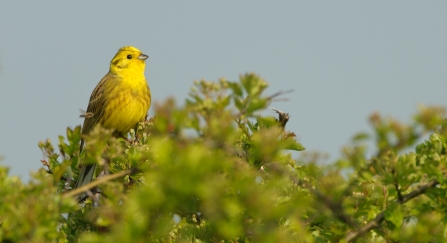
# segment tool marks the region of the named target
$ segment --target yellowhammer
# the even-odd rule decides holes
[[[84,123],[82,129],[82,134],[87,134],[98,124],[105,128],[114,130],[114,135],[118,137],[126,135],[130,129],[135,128],[138,122],[143,120],[147,114],[151,103],[151,93],[144,75],[145,65],[145,60],[149,57],[133,46],[126,46],[119,49],[117,53],[110,63],[110,70],[101,80],[97,85],[91,94],[87,110],[81,117],[85,117]],[[93,164],[85,166],[79,175],[76,188],[80,187],[91,182],[92,180],[96,165]],[[81,151],[85,143],[81,140]]]

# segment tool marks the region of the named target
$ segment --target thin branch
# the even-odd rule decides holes
[[[314,195],[326,205],[336,216],[339,220],[347,224],[352,227],[357,228],[358,228],[358,225],[353,218],[346,214],[340,204],[338,204],[334,202],[329,198],[321,193],[315,190],[313,190]]]
[[[272,100],[274,98],[287,93],[291,93],[295,91],[292,89],[289,90],[284,91],[280,91],[268,97],[267,98],[267,99]]]
[[[295,90],[287,90],[285,91],[280,91],[266,98],[266,99],[271,101],[272,100],[276,97],[277,97],[284,94],[293,92]],[[242,110],[241,108],[240,112],[235,115],[235,117],[238,117],[244,114],[247,110],[251,101],[251,97],[249,96],[247,96],[248,100],[246,103],[246,105]]]
[[[384,220],[385,211],[382,212],[376,216],[376,218],[365,225],[358,230],[354,232],[349,233],[346,237],[345,240],[347,242],[351,242],[361,237],[371,230],[379,226]],[[402,196],[402,200],[397,200],[396,202],[400,204],[403,204],[416,197],[420,195],[425,193],[427,190],[436,186],[440,183],[435,180],[432,181],[419,187],[403,197]]]
[[[398,202],[401,203],[403,202],[403,198],[400,188],[399,190],[399,185],[397,181],[397,177],[395,177],[395,180],[394,185],[397,192],[398,198]]]
[[[86,191],[103,183],[107,181],[108,181],[122,177],[126,175],[134,174],[139,170],[137,169],[130,169],[128,170],[122,171],[115,174],[108,175],[98,179],[90,183],[76,189],[63,194],[62,197],[64,199],[66,198],[75,196]]]

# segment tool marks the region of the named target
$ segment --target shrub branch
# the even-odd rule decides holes
[[[128,169],[130,170],[121,171],[117,173],[105,176],[93,181],[90,183],[76,189],[63,194],[62,198],[64,199],[70,197],[72,197],[91,189],[107,181],[108,181],[122,177],[126,175],[134,174],[139,170],[137,169]]]
[[[358,230],[350,233],[346,236],[345,241],[347,242],[351,242],[361,237],[371,230],[377,227],[384,221],[385,217],[385,211],[382,212],[376,216],[376,218],[365,225]],[[420,195],[425,193],[429,188],[433,188],[439,184],[438,181],[434,180],[432,181],[419,187],[408,194],[404,196],[403,196],[401,200],[397,200],[396,202],[400,204],[403,204],[416,197]]]

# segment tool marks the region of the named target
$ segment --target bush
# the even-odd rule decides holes
[[[286,130],[289,114],[277,110],[278,118],[258,116],[278,94],[268,97],[264,93],[269,84],[255,74],[245,74],[236,83],[222,79],[218,82],[196,81],[185,106],[178,106],[173,99],[154,105],[156,116],[140,123],[135,131],[131,131],[128,141],[114,138],[111,132],[98,127],[87,137],[85,151],[80,153],[80,127],[68,128],[66,137],[60,136],[57,153],[50,141],[38,143],[47,159],[42,161],[45,169],[36,173],[32,182],[24,184],[16,178],[7,176],[7,169],[0,167],[0,239],[4,242],[257,242],[329,242],[358,240],[367,242],[410,241],[441,241],[445,237],[447,208],[445,191],[446,143],[447,133],[444,108],[423,106],[409,125],[373,113],[370,120],[374,133],[355,135],[352,144],[343,148],[343,157],[331,165],[323,166],[315,163],[318,156],[304,156],[299,160],[292,159],[291,150],[303,151],[304,147],[295,140],[295,134]],[[97,163],[98,178],[89,186],[94,195],[78,205],[76,196],[83,190],[72,190],[82,163]],[[417,144],[422,138],[427,138],[423,143]],[[366,149],[372,143],[373,149]]]

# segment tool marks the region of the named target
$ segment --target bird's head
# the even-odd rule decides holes
[[[144,54],[138,49],[132,46],[126,46],[121,48],[120,48],[115,56],[112,60],[110,64],[110,71],[115,74],[117,74],[128,71],[135,72],[144,72],[145,66],[145,60],[149,57]]]

